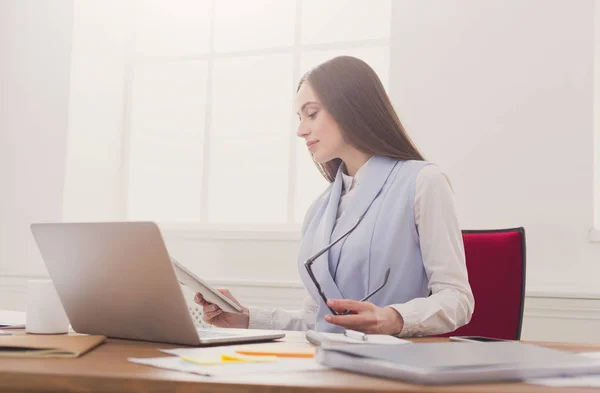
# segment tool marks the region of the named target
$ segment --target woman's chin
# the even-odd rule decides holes
[[[314,161],[319,164],[324,164],[328,162],[330,160],[322,159],[314,155],[313,156],[313,161]]]
[[[320,155],[318,151],[313,153],[312,154],[313,161],[314,161],[319,164],[324,164],[332,160],[334,158],[329,155],[321,154]]]

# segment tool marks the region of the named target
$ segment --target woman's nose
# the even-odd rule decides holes
[[[309,135],[310,133],[310,129],[309,131],[308,127],[304,126],[301,124],[298,126],[297,133],[296,131],[297,136],[303,138]]]

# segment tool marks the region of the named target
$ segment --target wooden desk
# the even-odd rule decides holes
[[[600,389],[561,389],[516,383],[439,386],[420,386],[333,370],[265,375],[233,375],[225,377],[206,377],[149,367],[128,362],[126,357],[149,357],[168,356],[157,351],[157,348],[173,348],[177,346],[161,344],[109,339],[106,343],[77,359],[34,359],[0,358],[0,391],[87,392],[217,392],[221,393],[232,392],[295,392],[367,392],[371,393],[395,391],[404,392],[439,392],[466,393],[521,392],[599,392]],[[588,351],[600,351],[600,345],[556,344],[546,343],[548,347],[579,352]],[[304,339],[304,334],[292,332],[287,335],[286,341],[299,345],[311,346]],[[446,339],[429,339],[414,340],[420,342],[443,341]]]

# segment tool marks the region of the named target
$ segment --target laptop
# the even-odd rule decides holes
[[[151,222],[113,222],[109,223],[43,223],[31,225],[31,230],[51,278],[73,329],[79,333],[104,335],[108,337],[196,346],[267,341],[282,338],[286,335],[279,331],[236,329],[197,329],[194,323],[158,226]]]

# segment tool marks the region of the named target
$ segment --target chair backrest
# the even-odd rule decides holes
[[[521,335],[525,290],[526,249],[524,228],[520,228],[492,230],[463,230],[463,237],[469,280],[475,300],[475,308],[470,323],[444,336],[464,336],[473,335],[518,340]]]

